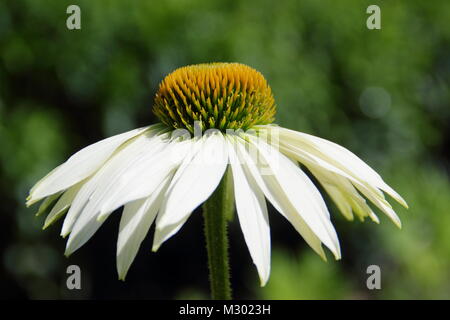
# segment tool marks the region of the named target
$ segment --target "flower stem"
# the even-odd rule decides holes
[[[233,215],[234,209],[234,202],[232,181],[229,168],[227,169],[219,185],[210,198],[203,204],[203,211],[205,223],[205,234],[207,247],[210,278],[211,295],[212,299],[219,300],[231,300],[231,292],[229,267],[227,224]]]

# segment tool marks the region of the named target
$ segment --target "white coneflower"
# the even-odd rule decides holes
[[[226,259],[226,243],[221,238],[225,237],[226,211],[233,210],[228,200],[234,198],[238,219],[252,258],[259,273],[261,286],[267,282],[270,272],[270,229],[265,198],[288,220],[314,250],[325,259],[322,243],[329,248],[337,260],[341,257],[339,241],[323,199],[317,188],[298,165],[302,164],[315,176],[345,217],[351,220],[355,215],[362,220],[367,216],[378,223],[378,219],[364,198],[369,200],[400,227],[400,220],[384,197],[383,191],[406,207],[405,201],[373,170],[353,153],[334,143],[314,136],[272,125],[276,109],[270,87],[262,75],[250,67],[236,63],[214,63],[183,67],[168,75],[162,82],[155,99],[153,110],[162,123],[134,130],[108,138],[82,149],[42,179],[30,190],[27,206],[45,198],[38,213],[50,210],[45,222],[44,229],[66,213],[61,234],[68,237],[65,255],[69,255],[88,241],[112,212],[124,205],[117,244],[117,267],[120,280],[124,278],[144,238],[155,220],[154,251],[181,228],[193,211],[205,201],[205,223],[211,272],[227,274],[228,265],[219,261]],[[212,274],[211,279],[213,291],[227,285],[228,279]],[[205,134],[191,137],[196,129],[195,122]]]

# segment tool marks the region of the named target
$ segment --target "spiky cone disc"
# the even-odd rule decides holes
[[[193,133],[195,121],[200,121],[202,130],[213,128],[223,131],[230,129],[236,130],[240,129],[246,130],[255,125],[269,124],[273,122],[276,110],[274,99],[270,88],[262,74],[250,67],[237,63],[211,63],[187,66],[177,69],[165,77],[160,85],[154,101],[153,112],[166,125],[173,128],[184,128]]]

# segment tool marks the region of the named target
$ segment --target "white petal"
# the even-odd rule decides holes
[[[335,173],[349,180],[361,193],[375,204],[379,208],[399,227],[401,227],[401,221],[395,213],[378,188],[387,192],[403,205],[407,207],[403,199],[382,181],[381,177],[359,159],[355,162],[358,164],[354,167],[350,164],[356,156],[344,148],[323,139],[308,135],[317,144],[308,143],[309,139],[301,139],[305,134],[282,128],[276,128],[266,126],[264,129],[275,130],[279,133],[281,132],[280,150],[285,154],[295,159],[309,167],[313,167],[317,166],[322,167],[322,171],[327,170]],[[333,146],[334,150],[339,154],[336,157],[331,150],[324,151],[327,147],[320,149],[318,145],[322,145],[319,141],[324,141]],[[371,210],[366,208],[366,211],[374,222],[378,222],[378,218]],[[348,151],[339,153],[342,149]],[[345,155],[350,158],[345,160]],[[366,169],[366,174],[363,173],[364,169]]]
[[[397,201],[404,206],[407,207],[405,200],[389,186],[381,178],[375,171],[357,156],[347,149],[333,142],[311,135],[283,128],[278,128],[282,141],[285,140],[289,143],[316,156],[342,170],[357,179],[363,180],[377,188],[381,189],[393,197]]]
[[[284,194],[292,204],[305,222],[316,235],[333,253],[336,259],[340,259],[340,248],[338,238],[335,230],[329,218],[329,213],[324,202],[322,197],[317,189],[304,172],[288,158],[272,147],[268,145],[260,139],[255,140],[253,137],[249,137],[254,145],[260,153],[260,161],[270,170],[271,174],[265,174],[263,177],[267,184],[274,184],[272,190],[277,190],[278,195]]]
[[[344,195],[339,188],[332,184],[323,183],[318,179],[319,181],[335,203],[339,210],[343,215],[345,218],[352,221],[354,218],[351,204],[346,199]]]
[[[62,192],[58,192],[58,193],[52,195],[48,197],[43,201],[39,207],[38,212],[34,215],[39,216],[44,213],[57,202],[58,198],[61,196]]]
[[[400,219],[394,211],[391,206],[384,198],[385,197],[380,197],[377,193],[363,185],[356,185],[356,187],[365,197],[371,201],[382,211],[391,219],[398,228],[401,228],[401,221]]]
[[[99,180],[95,190],[90,197],[89,201],[83,211],[90,212],[94,215],[100,213],[97,219],[101,220],[106,218],[108,214],[126,203],[145,197],[152,193],[173,168],[172,164],[167,162],[165,158],[170,147],[170,143],[165,140],[165,136],[147,137],[143,134],[119,154],[114,157],[98,174]]]
[[[349,180],[333,172],[323,170],[318,166],[307,166],[311,172],[324,187],[345,217],[351,220],[353,219],[353,211],[362,220],[367,216],[377,223],[380,223],[378,218],[367,204],[365,199],[360,195]]]
[[[392,220],[397,227],[401,228],[401,223],[400,219],[392,209],[390,205],[384,197],[383,193],[378,190],[377,188],[366,182],[350,176],[329,164],[327,164],[326,168],[331,168],[329,173],[318,166],[314,163],[306,160],[304,162],[308,168],[315,168],[314,174],[319,177],[319,178],[329,174],[333,175],[332,182],[339,184],[340,191],[344,191],[351,196],[350,200],[356,202],[352,204],[352,208],[360,211],[363,216],[368,215],[371,219],[377,223],[379,223],[379,219],[373,212],[356,190],[357,189],[368,199],[372,202]]]
[[[122,214],[117,245],[117,268],[119,276],[119,279],[124,280],[127,273],[137,253],[142,242],[146,236],[150,227],[154,220],[162,202],[165,190],[166,190],[170,182],[170,178],[168,176],[148,198],[136,200],[125,205],[124,210]]]
[[[72,230],[73,226],[81,212],[92,198],[94,193],[98,194],[105,190],[101,189],[112,186],[111,179],[122,179],[121,170],[125,170],[138,159],[147,155],[152,156],[155,152],[154,150],[148,151],[157,144],[162,138],[158,136],[154,137],[152,133],[147,133],[138,137],[126,145],[107,162],[84,184],[80,191],[76,196],[70,209],[64,221],[61,235],[65,237]]]
[[[73,226],[66,248],[66,255],[70,254],[76,250],[89,240],[102,224],[112,211],[128,202],[143,198],[152,193],[160,184],[175,168],[178,165],[168,159],[169,153],[174,150],[186,149],[190,144],[173,142],[166,143],[166,147],[161,151],[154,154],[144,146],[138,155],[129,151],[138,144],[138,139],[131,144],[129,150],[124,150],[104,166],[92,179],[99,177],[97,185],[93,190],[98,190],[102,191],[107,187],[109,190],[108,197],[109,201],[105,200],[106,204],[93,200],[94,195],[90,196],[85,207],[81,207],[82,212]],[[111,186],[109,178],[110,174],[121,179],[120,181]],[[155,138],[147,140],[148,145],[155,145],[151,143]],[[123,154],[123,159],[118,158]],[[146,138],[143,136],[141,140]],[[78,199],[78,195],[74,202]]]
[[[152,193],[155,189],[167,176],[171,175],[180,165],[182,159],[174,160],[167,160],[175,149],[180,156],[188,151],[191,143],[187,142],[178,144],[173,143],[167,146],[152,158],[144,159],[128,170],[125,176],[123,176],[121,182],[112,189],[107,201],[102,203],[99,219],[101,219],[111,211],[116,209],[126,203],[132,201],[145,197]]]
[[[84,180],[67,189],[64,193],[58,200],[55,205],[47,216],[44,224],[43,229],[47,228],[61,217],[68,209],[71,205],[76,195],[79,191],[84,183]]]
[[[200,141],[195,142],[191,156],[186,157],[174,177],[168,190],[156,222],[156,228],[154,244],[154,250],[157,250],[159,246],[177,231],[178,231],[182,222],[187,220],[190,214],[212,194],[219,184],[225,171],[228,161],[228,157],[224,138],[221,133],[217,133],[208,136],[204,136]]]
[[[235,202],[240,225],[247,245],[254,263],[256,266],[259,274],[261,287],[265,285],[270,275],[270,255],[271,251],[270,238],[270,230],[265,199],[263,194],[259,188],[256,182],[251,175],[246,175],[234,150],[231,144],[229,148],[230,161],[232,170],[235,194]]]
[[[241,143],[233,143],[236,147],[239,158],[247,174],[250,174],[263,192],[266,197],[279,212],[288,220],[315,252],[319,254],[326,261],[326,256],[323,250],[321,241],[307,225],[301,217],[296,211],[294,207],[284,193],[278,182],[272,177],[268,176],[263,179],[259,171],[263,169],[258,166],[258,161],[255,156],[255,154],[248,153],[242,145]],[[231,137],[230,140],[234,140]]]
[[[38,182],[35,185],[30,191],[27,203],[28,206],[45,197],[66,189],[89,176],[97,170],[114,152],[119,147],[128,140],[146,131],[157,127],[157,125],[137,129],[110,137],[90,145],[84,148],[73,155],[65,162],[53,170]]]

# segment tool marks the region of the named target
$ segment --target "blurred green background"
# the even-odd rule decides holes
[[[151,252],[151,237],[147,237],[124,283],[118,280],[115,269],[115,250],[120,212],[116,212],[86,246],[69,258],[63,256],[65,241],[59,237],[60,223],[42,232],[43,217],[33,217],[37,208],[25,209],[24,202],[28,191],[35,181],[80,148],[108,136],[157,121],[151,113],[152,99],[160,80],[173,69],[183,65],[217,61],[235,61],[250,65],[263,73],[272,87],[278,105],[277,124],[321,136],[349,148],[376,169],[409,203],[410,211],[394,205],[403,222],[403,229],[399,230],[384,216],[380,224],[345,221],[328,199],[343,251],[343,260],[324,262],[310,250],[291,226],[272,209],[270,214],[273,250],[271,279],[265,288],[259,288],[259,282],[237,223],[230,226],[232,278],[236,298],[291,299],[450,299],[450,185],[449,181],[450,147],[450,1],[412,1],[220,0],[96,1],[2,0],[0,4],[0,285],[2,298],[140,298],[163,299],[208,297],[208,279],[201,213],[197,211],[181,231],[155,254]],[[65,285],[67,265],[78,264],[82,271],[82,290],[68,290]],[[367,290],[367,266],[380,265],[382,276],[382,290]],[[66,9],[72,3],[81,7],[81,30],[68,30]],[[381,30],[368,30],[366,9],[372,3],[381,7]]]

